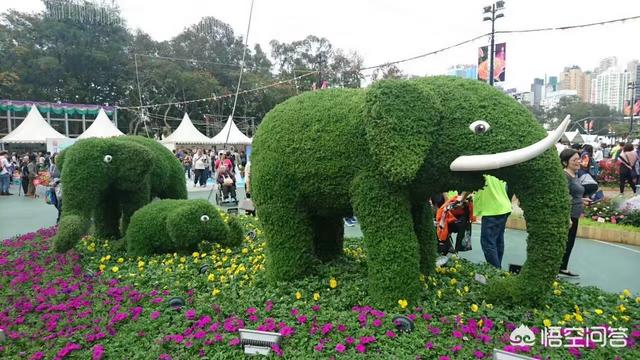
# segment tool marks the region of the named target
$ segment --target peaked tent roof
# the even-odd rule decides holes
[[[67,137],[57,131],[48,123],[44,119],[34,104],[32,106],[27,116],[19,126],[17,127],[10,133],[1,139],[0,142],[9,143],[46,143],[48,138],[57,139],[62,139]]]
[[[78,138],[79,139],[90,138],[95,137],[102,138],[118,136],[122,136],[124,135],[111,121],[108,117],[104,110],[101,107],[96,118],[89,128],[84,131]]]
[[[165,144],[213,144],[213,141],[205,135],[200,132],[193,124],[187,113],[185,113],[183,118],[177,129],[171,134],[161,142]]]
[[[243,134],[238,128],[230,115],[228,119],[222,130],[216,135],[212,139],[215,144],[243,144],[248,145],[252,143],[252,139]]]

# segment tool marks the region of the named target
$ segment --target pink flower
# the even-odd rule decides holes
[[[253,315],[249,315],[248,320],[251,322],[257,322],[259,320],[258,316],[251,314]]]
[[[318,343],[318,344],[314,346],[314,350],[319,352],[323,351],[324,347],[324,344],[320,343]]]
[[[162,354],[159,356],[159,360],[172,360],[172,357],[170,355],[166,354]]]
[[[194,339],[201,339],[205,337],[206,336],[206,332],[205,332],[201,330],[194,334]]]
[[[229,345],[231,346],[235,346],[239,345],[241,341],[240,340],[239,338],[234,338],[229,341]]]
[[[346,327],[344,324],[340,324],[337,326],[337,330],[340,332],[342,332],[346,331],[347,328]]]
[[[104,346],[99,344],[97,345],[95,345],[92,349],[92,360],[101,360],[103,356],[104,350]]]
[[[297,321],[302,325],[303,325],[307,322],[308,318],[306,316],[302,315],[297,318]]]
[[[56,355],[56,359],[62,359],[64,358],[72,352],[81,349],[81,346],[77,344],[73,343],[68,343],[65,347],[60,350]]]
[[[446,356],[441,356],[437,359],[440,360],[450,360],[450,357]]]
[[[429,342],[425,344],[424,347],[428,350],[429,350],[433,349],[434,345],[433,346],[433,342]]]
[[[279,357],[283,356],[283,352],[279,345],[277,344],[272,344],[271,346],[271,350]]]
[[[216,342],[220,342],[224,339],[223,338],[221,334],[216,334],[214,337],[214,341]]]
[[[249,315],[254,315],[257,311],[257,309],[255,307],[251,307],[247,309],[246,312]]]
[[[454,330],[452,336],[456,338],[461,339],[463,336],[463,334],[459,331],[456,330],[455,332]]]
[[[335,350],[339,353],[343,353],[346,349],[345,345],[341,344],[343,343],[338,343],[335,348]]]
[[[176,344],[177,344],[181,343],[184,339],[183,335],[177,334],[173,336],[173,339]]]
[[[35,353],[30,357],[30,360],[42,360],[44,357],[44,353],[41,351],[39,351]]]
[[[195,318],[196,314],[196,310],[194,309],[190,309],[185,312],[185,317],[189,320],[193,320]]]
[[[265,307],[265,312],[270,312],[272,310],[273,306],[273,302],[271,300],[267,300]]]
[[[294,308],[291,311],[291,315],[296,316],[298,315],[299,311],[298,309]]]
[[[325,335],[329,333],[333,328],[333,324],[331,323],[327,323],[323,325],[321,331],[322,335]]]
[[[376,319],[372,321],[371,325],[374,327],[380,327],[382,325],[382,321],[380,319]]]
[[[162,297],[158,297],[153,299],[152,298],[151,303],[156,304],[161,303],[163,302],[163,298]]]
[[[456,345],[451,349],[453,353],[456,353],[462,349],[462,345],[458,344],[459,345]]]
[[[320,306],[318,305],[313,305],[312,307],[312,311],[317,312],[320,310]]]
[[[131,310],[132,316],[132,320],[137,320],[140,315],[143,312],[143,308],[141,307],[135,307]]]
[[[438,327],[429,326],[429,331],[434,335],[440,335],[441,331]]]
[[[354,343],[355,341],[356,340],[352,337],[350,336],[346,338],[345,341],[346,343],[350,345]]]
[[[366,351],[366,346],[363,344],[361,343],[355,346],[356,351],[357,351],[361,353],[365,353]]]
[[[280,334],[284,337],[288,337],[294,334],[295,332],[295,330],[293,328],[286,326],[280,329]]]
[[[423,315],[422,313],[422,318],[427,321],[432,320],[432,315],[428,314],[429,313],[424,313]]]
[[[150,316],[151,320],[155,320],[160,316],[160,312],[159,311],[155,311],[150,314]]]
[[[398,336],[393,332],[394,331],[389,330],[386,332],[386,336],[392,339]]]
[[[477,350],[474,352],[474,356],[477,358],[475,359],[482,359],[486,356],[485,355],[482,351]]]

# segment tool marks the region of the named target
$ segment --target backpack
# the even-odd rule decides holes
[[[49,187],[45,194],[45,202],[48,204],[55,206],[57,206],[57,198],[56,194],[55,187]]]

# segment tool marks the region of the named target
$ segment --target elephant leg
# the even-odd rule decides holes
[[[267,276],[274,281],[284,281],[304,277],[317,261],[313,254],[313,225],[310,218],[291,203],[284,202],[276,204],[264,204],[259,207],[258,214],[263,227],[266,240],[266,266]]]
[[[75,245],[82,236],[86,234],[89,222],[87,219],[75,214],[66,214],[61,218],[56,236],[54,239],[54,247],[56,251],[61,253],[69,250],[75,246]]]
[[[435,269],[435,263],[437,248],[437,242],[431,206],[426,201],[418,204],[412,204],[411,211],[415,233],[417,237],[420,251],[420,269],[423,274],[427,275],[433,273]]]
[[[138,192],[130,192],[125,194],[121,203],[122,209],[122,221],[121,225],[123,234],[126,234],[130,219],[134,212],[141,208],[150,202],[150,190],[147,188],[146,190],[142,190]]]
[[[119,226],[120,224],[121,212],[119,204],[118,197],[113,194],[110,195],[104,196],[103,200],[99,206],[98,205],[94,211],[94,217],[95,235],[100,238],[105,239],[109,238],[114,239],[118,239],[120,236]]]
[[[410,304],[414,304],[418,301],[421,291],[420,278],[420,253],[411,213],[411,207],[406,190],[393,189],[388,186],[382,177],[371,174],[365,174],[354,180],[353,193],[353,204],[363,231],[366,249],[369,285],[369,293],[375,306],[387,307],[396,305],[399,299],[407,300]]]
[[[314,244],[314,252],[317,258],[324,262],[335,258],[342,254],[344,238],[344,225],[342,217],[337,217],[314,217],[312,221],[313,222]]]

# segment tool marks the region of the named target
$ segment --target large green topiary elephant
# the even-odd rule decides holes
[[[528,258],[519,276],[490,282],[486,296],[492,301],[538,303],[545,295],[558,272],[567,237],[569,212],[567,187],[554,145],[568,123],[568,119],[549,137],[527,109],[499,90],[478,81],[446,77],[430,77],[406,81],[391,80],[377,82],[367,89],[350,90],[338,89],[306,93],[289,100],[270,111],[261,123],[253,142],[252,167],[252,191],[267,240],[267,275],[274,280],[286,280],[304,276],[318,260],[328,260],[342,253],[343,217],[355,211],[362,226],[368,259],[369,293],[373,302],[380,306],[394,305],[400,298],[416,302],[421,292],[420,273],[429,274],[435,269],[436,241],[428,195],[452,189],[473,190],[483,187],[483,174],[491,174],[506,181],[520,200],[528,225]]]
[[[63,212],[55,242],[55,249],[60,252],[68,251],[87,232],[92,216],[94,221],[96,237],[120,238],[120,226],[125,231],[130,217],[136,210],[148,203],[155,197],[162,198],[187,199],[186,183],[181,165],[169,150],[154,140],[136,136],[125,136],[105,139],[96,138],[81,140],[63,152],[58,159],[63,189]]]
[[[229,246],[239,245],[243,236],[243,229],[234,217],[226,224],[215,207],[206,200],[159,200],[151,203],[136,211],[131,218],[126,234],[127,253],[131,256],[141,256],[161,253],[190,252],[197,250],[199,243],[204,241]]]

